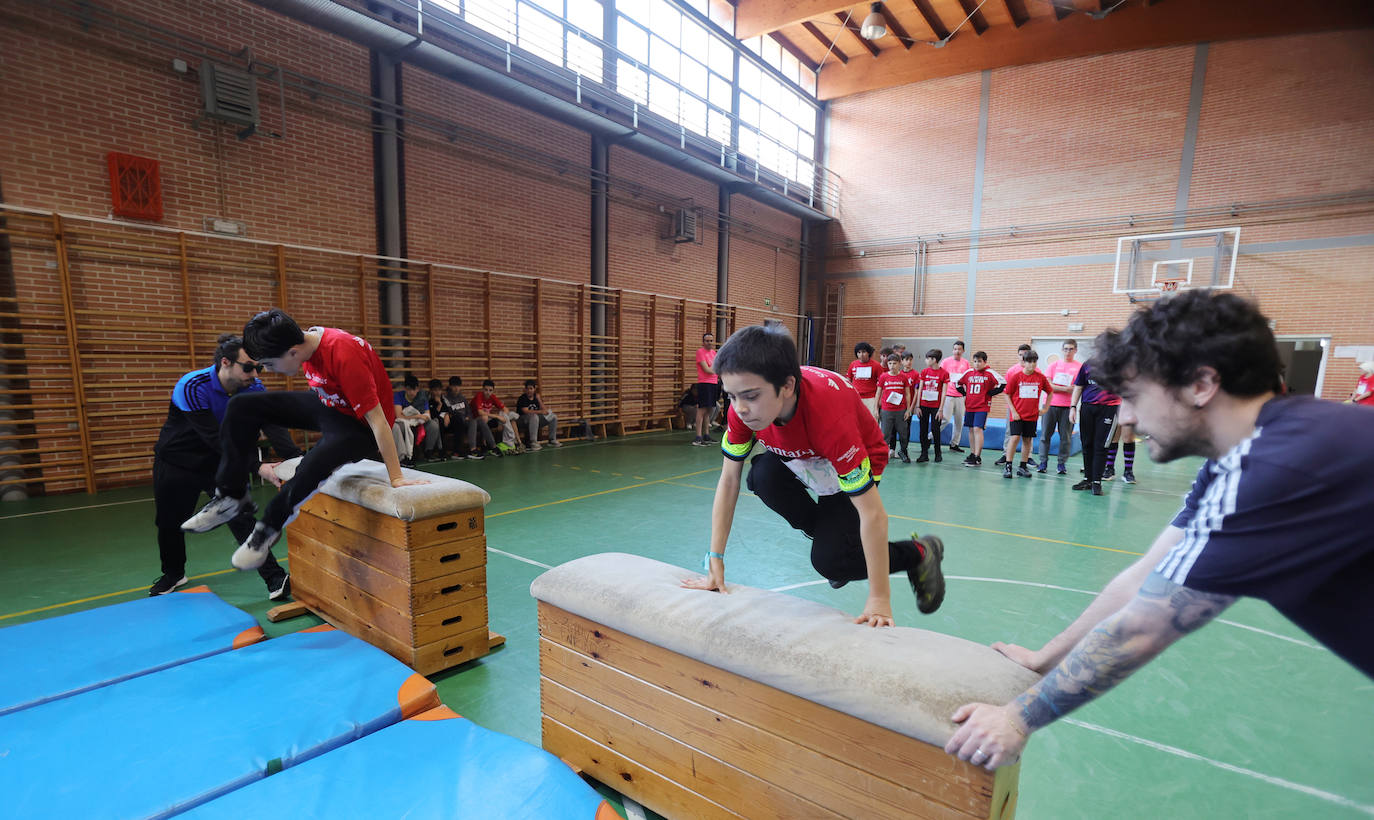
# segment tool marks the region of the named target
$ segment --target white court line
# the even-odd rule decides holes
[[[487,547],[487,552],[493,553],[519,561],[546,569],[553,569],[551,565],[491,547]]]
[[[138,503],[152,502],[154,498],[145,498],[119,502],[114,502],[76,507],[56,509],[15,514],[0,516],[0,520],[59,513]]]
[[[627,820],[646,820],[646,816],[645,811],[640,804],[628,797],[622,795],[622,803],[625,810]]]
[[[1099,592],[1042,583],[1016,580],[970,576],[946,575],[946,580],[954,580],[996,583],[1072,592],[1096,597]],[[1323,650],[1321,646],[1274,632],[1224,619],[1216,619],[1218,623],[1253,632],[1315,650]],[[771,588],[771,591],[780,592],[828,583],[823,579]]]
[[[1278,787],[1306,794],[1374,817],[1374,806],[1359,803],[1340,795],[1216,760],[1182,749],[1135,736],[1105,727],[1064,717],[1058,722],[1072,725],[1187,759],[1202,762],[1217,768],[1256,779]]]

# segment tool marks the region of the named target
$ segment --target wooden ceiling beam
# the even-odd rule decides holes
[[[860,45],[874,57],[878,57],[879,53],[878,47],[871,41],[863,37],[860,31],[860,24],[863,18],[856,22],[851,16],[844,14],[836,13],[835,17],[842,27],[851,32]]]
[[[913,0],[913,4],[931,30],[936,40],[943,40],[949,37],[950,32],[934,9],[929,0]]]
[[[817,40],[821,45],[827,49],[829,54],[837,59],[842,65],[848,63],[849,59],[847,54],[834,43],[834,38],[829,37],[824,33],[813,23],[809,21],[806,21],[801,24],[803,28]],[[826,61],[823,56],[822,62]]]
[[[960,7],[963,9],[965,16],[977,35],[981,35],[988,29],[988,24],[982,13],[979,9],[981,5],[975,0],[958,0]]]
[[[738,0],[735,11],[735,36],[741,40],[764,34],[812,19],[846,11],[853,6],[840,0]]]
[[[813,72],[817,70],[818,64],[804,51],[783,34],[780,32],[772,32],[769,36],[779,43],[782,49],[793,56],[804,66]]]
[[[1165,2],[1148,7],[1130,2],[1100,21],[1084,13],[1056,22],[1047,17],[1034,17],[1020,27],[992,26],[982,37],[957,37],[939,50],[920,45],[910,50],[890,49],[874,60],[856,61],[847,65],[826,64],[818,76],[818,97],[824,101],[865,91],[996,68],[1149,48],[1326,31],[1374,28],[1374,4],[1364,0],[1332,0],[1304,6],[1303,15],[1293,15],[1291,0],[1211,0],[1204,4]]]
[[[1029,14],[1025,5],[1025,0],[1002,0],[1011,19],[1013,26],[1018,28],[1029,20]]]
[[[1067,0],[1048,0],[1052,10],[1055,21],[1062,21],[1071,15],[1075,9],[1064,5]]]
[[[884,20],[889,33],[896,37],[904,48],[910,49],[914,43],[912,39],[893,14],[888,10],[888,5],[885,1],[880,7],[880,13]]]

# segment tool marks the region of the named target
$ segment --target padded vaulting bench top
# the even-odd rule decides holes
[[[370,460],[364,460],[340,467],[319,487],[319,492],[404,521],[415,521],[461,510],[483,507],[490,502],[490,495],[481,488],[459,479],[403,468],[405,478],[425,479],[430,483],[392,488],[384,464]],[[286,480],[293,476],[300,458],[284,461],[276,469],[278,477]]]
[[[644,557],[620,553],[605,553],[574,560],[543,573],[532,584],[531,593],[538,600],[666,649],[928,743],[943,747],[957,727],[948,719],[961,704],[976,701],[998,704],[1007,702],[1038,680],[1038,676],[985,646],[955,637],[908,627],[876,629],[852,623],[850,614],[786,594],[735,585],[727,595],[682,589],[679,582],[692,572]]]

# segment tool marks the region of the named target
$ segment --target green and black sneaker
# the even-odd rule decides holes
[[[912,533],[912,540],[921,545],[925,554],[916,570],[908,570],[908,577],[917,601],[919,611],[924,614],[934,613],[941,606],[945,593],[945,582],[941,567],[944,549],[942,540],[936,536],[929,535],[917,537],[916,533]]]

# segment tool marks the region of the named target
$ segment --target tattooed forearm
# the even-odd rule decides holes
[[[1179,585],[1157,573],[1152,573],[1143,583],[1139,594],[1141,598],[1165,602],[1170,618],[1170,626],[1179,633],[1186,634],[1196,630],[1214,618],[1235,601],[1236,597],[1203,592]]]

